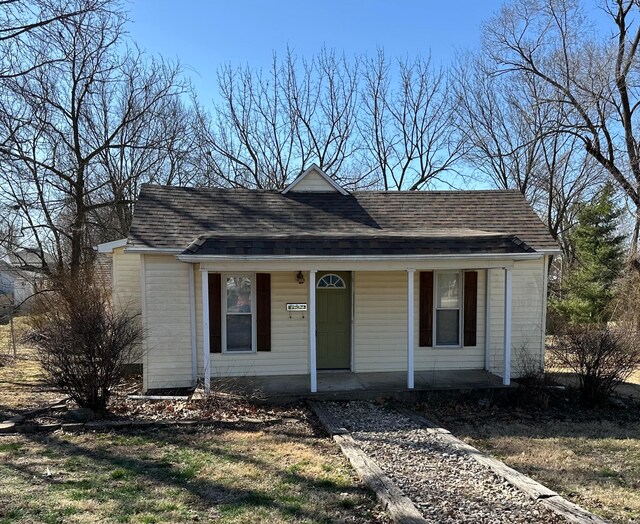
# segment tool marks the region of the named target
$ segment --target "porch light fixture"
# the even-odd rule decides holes
[[[305,283],[305,278],[303,273],[301,272],[303,271],[298,271],[296,275],[296,278],[299,284],[301,284],[301,285]]]

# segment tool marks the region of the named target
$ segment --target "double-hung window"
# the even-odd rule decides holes
[[[475,347],[477,343],[478,297],[478,272],[473,270],[459,271],[420,271],[419,280],[419,347]]]
[[[209,311],[209,352],[214,353],[224,353],[235,354],[271,351],[271,273],[214,273],[206,273]]]
[[[461,295],[461,272],[443,272],[437,271],[436,275],[435,298],[435,346],[460,346]]]
[[[254,352],[256,345],[256,331],[255,312],[256,308],[255,281],[254,274],[225,274],[223,280],[223,296],[224,313],[223,348],[225,352]]]

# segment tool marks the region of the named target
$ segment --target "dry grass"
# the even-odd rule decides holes
[[[3,523],[24,522],[60,522],[71,523],[96,522],[173,523],[214,520],[221,523],[273,523],[388,522],[368,492],[354,479],[352,471],[330,440],[313,436],[300,421],[295,421],[256,431],[205,428],[197,430],[148,430],[144,432],[35,435],[7,437],[0,441],[0,513]]]
[[[5,358],[0,366],[0,415],[12,415],[30,409],[52,403],[65,395],[47,386],[41,368],[36,358],[34,350],[21,344],[18,348],[16,361]],[[7,340],[8,326],[0,326],[0,348],[2,341],[2,337]],[[3,356],[8,355],[4,351]]]
[[[560,419],[548,417],[535,420],[527,413],[505,411],[502,415],[490,414],[483,416],[472,415],[440,420],[446,427],[471,444],[497,457],[510,466],[528,475],[574,502],[613,522],[624,523],[640,523],[640,419],[631,417],[627,420],[603,420],[596,416],[589,420],[572,419],[571,415]]]
[[[331,440],[318,434],[306,411],[290,409],[279,419],[270,416],[265,423],[220,422],[214,427],[111,432],[64,433],[0,436],[0,523],[82,523],[105,522],[160,523],[204,522],[235,523],[344,523],[390,522],[371,494],[360,484],[349,465]],[[0,416],[48,403],[61,395],[46,388],[37,362],[29,348],[20,348],[17,362],[0,368]]]

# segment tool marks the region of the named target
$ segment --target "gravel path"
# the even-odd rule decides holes
[[[507,483],[467,454],[442,441],[438,435],[429,433],[418,426],[407,417],[388,407],[364,401],[345,402],[326,402],[325,406],[351,433],[353,438],[362,448],[415,504],[429,522],[438,523],[565,523],[565,519],[536,503],[520,491]]]

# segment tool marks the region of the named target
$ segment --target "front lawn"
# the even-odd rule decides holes
[[[209,418],[213,426],[72,433],[57,432],[0,436],[0,523],[89,523],[98,522],[169,523],[194,522],[246,523],[349,523],[390,522],[371,492],[365,489],[333,441],[320,432],[309,411],[302,407],[264,408],[240,399],[215,398],[208,401],[142,403],[128,402],[118,393],[112,407],[117,417],[150,419]],[[47,387],[34,353],[28,347],[20,346],[16,362],[5,361],[0,367],[0,415],[5,417],[50,403],[64,395]]]
[[[181,522],[274,523],[388,522],[370,493],[361,486],[348,464],[330,440],[315,436],[309,424],[300,420],[286,420],[259,428],[225,427],[189,429],[149,429],[141,431],[71,434],[62,433],[8,436],[0,438],[0,523],[23,522],[67,523],[92,522],[177,523]]]

